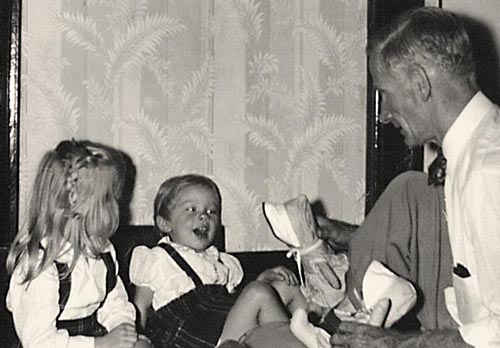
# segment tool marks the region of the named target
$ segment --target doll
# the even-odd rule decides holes
[[[309,202],[307,196],[302,194],[281,204],[263,202],[263,208],[265,216],[275,236],[290,248],[288,256],[292,255],[296,258],[303,293],[307,299],[324,308],[332,308],[339,304],[346,296],[345,281],[345,274],[348,268],[348,261],[345,253],[335,253],[323,240],[318,238],[316,234],[318,227]]]
[[[343,253],[337,253],[316,235],[318,227],[307,196],[302,194],[283,203],[263,203],[264,214],[275,236],[290,248],[288,255],[294,255],[297,262],[302,291],[308,301],[311,312],[316,312],[320,318],[311,322],[311,315],[302,309],[294,312],[290,327],[292,332],[309,348],[329,347],[328,342],[330,335],[334,333],[340,321],[353,321],[386,327],[390,327],[416,304],[416,291],[410,282],[395,274],[378,261],[374,259],[367,270],[363,280],[362,291],[363,296],[355,289],[356,302],[361,304],[361,308],[356,308],[347,295],[345,275],[349,266],[347,255]]]

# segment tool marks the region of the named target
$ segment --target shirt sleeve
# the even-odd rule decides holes
[[[229,269],[228,278],[228,283],[225,285],[229,293],[233,292],[236,287],[240,284],[243,278],[244,273],[241,265],[239,261],[235,256],[226,253],[220,252],[220,258],[221,262]]]
[[[153,290],[156,290],[154,286],[155,277],[155,273],[154,271],[156,262],[156,257],[153,249],[149,249],[148,247],[144,246],[139,246],[133,249],[130,263],[129,272],[130,281],[137,286],[147,287]]]
[[[131,282],[136,286],[146,287],[153,291],[152,307],[155,311],[181,295],[189,291],[195,287],[194,283],[191,279],[161,247],[154,247],[150,249],[144,246],[138,246],[133,251],[131,259],[129,272]],[[186,254],[182,256],[186,259]]]
[[[115,328],[119,325],[124,323],[128,323],[135,325],[136,312],[134,306],[129,302],[127,293],[121,279],[118,274],[118,265],[114,251],[113,249],[112,255],[115,263],[117,280],[116,284],[112,291],[108,295],[103,305],[98,312],[98,320],[108,331],[108,332]]]
[[[7,307],[12,313],[16,332],[24,348],[94,348],[94,338],[83,336],[70,336],[66,330],[58,330],[56,326],[56,320],[59,313],[58,294],[59,286],[58,275],[55,264],[44,271],[29,283],[21,284],[22,278],[22,273],[18,267],[11,278],[9,291],[7,297]]]
[[[472,197],[467,208],[472,215],[470,221],[472,246],[474,250],[474,256],[478,271],[478,284],[480,299],[483,305],[487,308],[489,315],[475,321],[462,325],[459,329],[462,336],[466,342],[478,348],[500,347],[500,254],[499,250],[500,242],[500,207],[499,203],[500,193],[500,156],[486,156],[481,171],[472,181]]]

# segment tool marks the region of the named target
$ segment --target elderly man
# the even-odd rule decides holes
[[[405,14],[375,37],[369,50],[369,67],[375,88],[379,90],[381,97],[381,121],[391,123],[402,131],[407,145],[412,146],[434,143],[441,146],[447,162],[445,187],[429,186],[423,173],[405,173],[394,180],[380,198],[361,226],[354,233],[346,233],[352,226],[333,225],[321,219],[321,236],[336,244],[348,244],[351,266],[348,276],[348,287],[360,290],[364,274],[372,258],[381,261],[398,274],[412,281],[417,287],[420,299],[416,312],[423,330],[412,332],[402,332],[349,322],[342,323],[331,339],[332,347],[366,348],[421,347],[500,347],[500,175],[500,110],[478,88],[470,40],[459,17],[442,9],[428,7],[413,10]]]

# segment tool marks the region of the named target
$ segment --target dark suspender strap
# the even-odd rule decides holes
[[[69,269],[67,264],[63,263],[55,262],[58,271],[59,287],[59,308],[60,308],[58,316],[57,315],[56,320],[58,320],[66,305],[68,301],[70,293],[71,287],[71,273],[67,273]],[[64,273],[66,275],[64,278]]]
[[[116,270],[116,265],[112,257],[110,252],[107,252],[100,255],[105,264],[107,269],[106,284],[106,293],[108,293],[112,291],[115,286],[117,281]]]
[[[194,282],[195,286],[199,286],[203,285],[202,281],[196,273],[192,268],[178,252],[170,245],[166,243],[160,243],[159,246],[165,250],[179,266],[192,280]]]
[[[110,252],[108,252],[100,254],[101,259],[103,260],[107,269],[106,282],[106,293],[105,297],[101,303],[99,309],[103,305],[107,298],[108,294],[112,291],[115,286],[117,281],[116,270],[116,266]]]
[[[67,264],[54,261],[58,271],[59,285],[59,308],[60,308],[58,316],[55,318],[58,320],[66,305],[68,301],[71,289],[71,273],[67,273],[69,268]],[[116,270],[116,266],[114,262],[110,252],[108,252],[100,255],[105,264],[107,269],[106,280],[106,294],[104,300],[100,303],[99,309],[103,305],[108,295],[113,289],[115,286],[117,281]],[[67,276],[63,277],[64,273]]]

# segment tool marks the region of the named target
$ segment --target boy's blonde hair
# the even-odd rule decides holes
[[[160,185],[154,201],[154,218],[155,228],[158,233],[163,234],[157,224],[157,217],[161,217],[167,220],[170,220],[170,213],[173,207],[175,206],[178,195],[181,190],[189,186],[202,186],[211,190],[217,198],[218,210],[220,215],[221,207],[221,196],[218,188],[214,181],[205,176],[196,174],[185,174],[187,175],[176,176],[169,178]]]
[[[70,243],[74,255],[69,268],[70,273],[81,254],[90,257],[98,256],[118,227],[119,221],[119,199],[123,185],[123,161],[120,153],[106,146],[88,141],[72,141],[63,141],[53,150],[47,152],[41,161],[34,182],[26,227],[19,231],[11,247],[7,260],[7,269],[11,274],[21,262],[26,266],[24,282],[28,282],[36,277],[60,256],[66,243]]]

